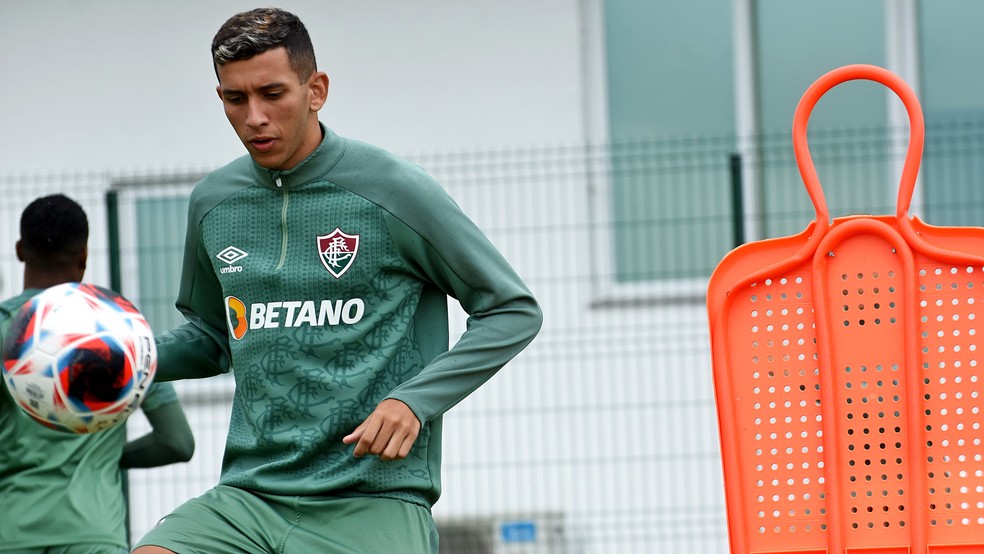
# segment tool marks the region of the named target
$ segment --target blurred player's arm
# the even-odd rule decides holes
[[[152,429],[149,433],[125,444],[120,462],[121,468],[150,468],[180,462],[190,461],[195,449],[195,439],[172,384],[166,383],[154,383],[143,403],[142,408]]]

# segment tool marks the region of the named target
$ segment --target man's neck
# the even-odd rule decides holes
[[[44,289],[61,284],[69,282],[79,282],[80,278],[75,275],[71,275],[61,272],[29,271],[25,269],[24,276],[24,289]]]

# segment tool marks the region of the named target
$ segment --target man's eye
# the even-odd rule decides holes
[[[225,98],[226,102],[230,103],[231,104],[239,104],[243,102],[243,97],[239,96],[226,96]]]
[[[277,92],[270,92],[265,94],[265,98],[273,100],[280,98],[283,94],[283,93],[279,91]]]

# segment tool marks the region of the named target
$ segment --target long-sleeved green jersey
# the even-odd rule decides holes
[[[262,492],[293,495],[386,496],[431,506],[440,495],[441,415],[482,384],[532,340],[543,320],[537,302],[509,264],[436,182],[417,167],[378,148],[342,137],[323,127],[322,145],[299,165],[288,171],[265,170],[247,155],[208,175],[192,192],[181,285],[176,305],[189,322],[159,337],[159,379],[209,376],[233,369],[236,387],[220,482]],[[423,426],[407,459],[385,462],[371,456],[357,459],[343,440],[387,397],[408,404]],[[466,332],[449,351],[447,297],[455,298],[469,315]]]

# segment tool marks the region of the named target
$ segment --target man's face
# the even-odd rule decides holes
[[[216,67],[220,83],[216,90],[223,102],[225,114],[239,137],[255,161],[264,168],[284,170],[293,168],[317,148],[322,139],[316,113],[324,103],[327,93],[327,76],[316,71],[307,82],[301,83],[297,75],[290,67],[286,50],[282,48],[275,48],[246,60],[230,62]]]

